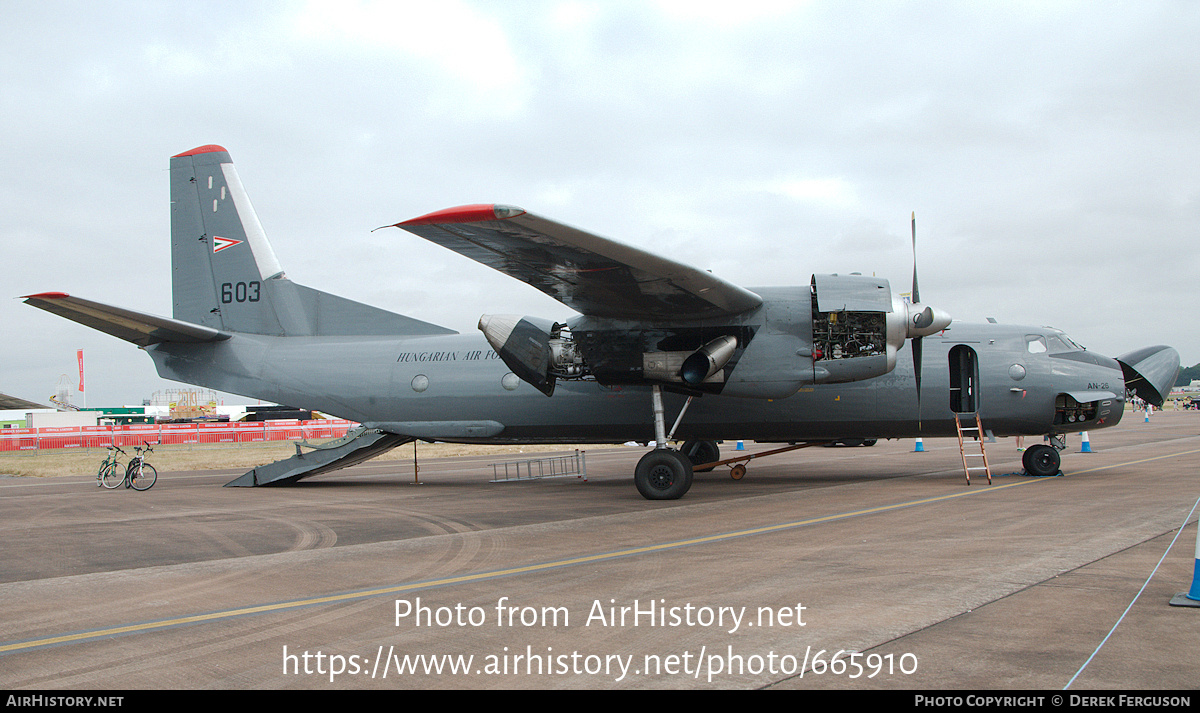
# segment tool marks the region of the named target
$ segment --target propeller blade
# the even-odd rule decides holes
[[[911,344],[913,353],[915,382],[916,386],[918,426],[918,432],[922,431],[921,406],[921,376],[923,356],[923,337],[916,337],[911,340]]]
[[[913,260],[913,280],[911,300],[914,303],[920,303],[919,295],[917,274],[916,251],[916,229],[915,210],[912,214],[912,238]]]
[[[921,377],[923,357],[923,337],[915,337],[911,339],[917,402],[918,432],[922,431],[921,404]],[[917,273],[916,250],[916,228],[915,211],[913,211],[911,223],[913,258],[913,281],[911,299],[912,304],[920,304]],[[922,327],[929,326],[933,320],[933,312],[928,308],[914,320],[915,326]]]

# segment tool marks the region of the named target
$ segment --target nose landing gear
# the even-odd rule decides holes
[[[1036,477],[1045,477],[1058,475],[1060,471],[1061,460],[1058,445],[1037,444],[1026,449],[1022,457],[1022,463],[1027,474]],[[1060,442],[1062,437],[1056,437]]]

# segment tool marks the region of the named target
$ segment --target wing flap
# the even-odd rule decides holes
[[[394,225],[529,284],[582,314],[598,317],[640,319],[698,319],[734,315],[759,307],[763,301],[757,294],[693,267],[508,206],[494,205],[471,205],[440,211]]]
[[[178,320],[156,316],[71,296],[65,293],[50,292],[24,296],[25,303],[133,343],[143,347],[164,342],[202,343],[227,339],[232,336],[218,330]]]

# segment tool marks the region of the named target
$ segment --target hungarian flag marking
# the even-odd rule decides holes
[[[213,253],[216,253],[243,242],[243,241],[214,235],[212,241]]]

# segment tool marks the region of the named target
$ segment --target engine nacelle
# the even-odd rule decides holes
[[[811,282],[812,302],[812,332],[813,380],[818,383],[836,383],[863,380],[890,372],[895,367],[895,351],[898,346],[889,339],[889,316],[893,314],[893,300],[888,280],[860,275],[813,275]]]
[[[504,362],[518,377],[534,386],[548,396],[552,395],[557,378],[578,378],[584,376],[585,366],[565,325],[539,318],[510,315],[482,315],[477,325],[489,343]]]
[[[858,275],[813,275],[812,283],[814,382],[835,383],[863,380],[889,373],[895,368],[897,352],[902,348],[905,340],[934,334],[949,326],[952,319],[942,311],[927,305],[907,302],[897,295],[891,294],[888,280]]]

